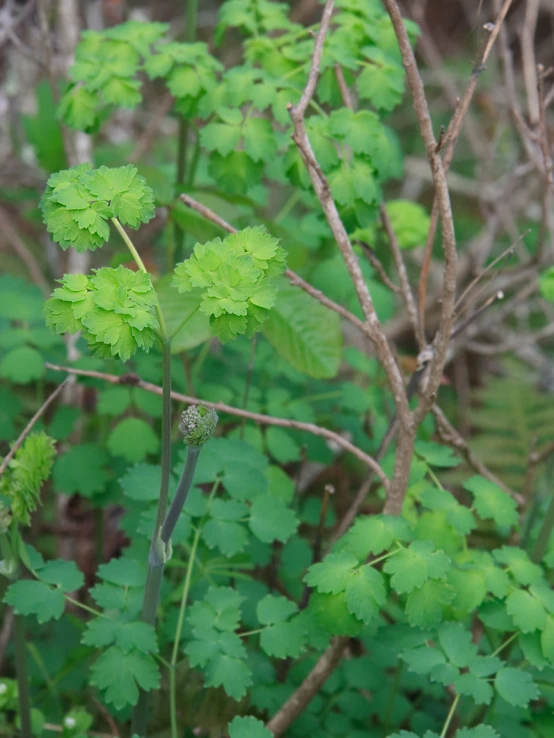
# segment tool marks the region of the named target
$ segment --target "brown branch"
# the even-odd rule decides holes
[[[393,25],[401,53],[422,137],[433,177],[440,221],[445,262],[442,293],[442,306],[438,329],[434,341],[434,356],[431,362],[428,379],[421,402],[416,412],[416,425],[422,419],[432,404],[441,380],[453,323],[456,286],[456,269],[457,259],[454,226],[446,175],[442,160],[438,152],[431,119],[423,84],[403,20],[396,0],[384,0],[385,4]]]
[[[347,85],[342,68],[339,64],[335,64],[335,74],[343,102],[346,108],[354,109],[354,107],[351,93]]]
[[[400,287],[392,282],[372,247],[364,241],[356,240],[353,243],[360,246],[363,250],[371,265],[387,288],[394,292],[396,294],[400,294]]]
[[[502,26],[503,21],[510,7],[512,0],[505,0],[488,40],[474,66],[467,89],[450,122],[443,140],[442,148],[445,152],[443,165],[446,176],[453,158],[455,146],[471,103],[478,80]],[[431,220],[425,247],[419,286],[419,310],[421,330],[422,335],[425,336],[425,308],[428,277],[439,216],[442,216],[437,192],[436,192],[431,215]],[[415,58],[412,53],[413,64],[417,76],[417,69],[415,65]]]
[[[516,501],[519,505],[523,505],[525,501],[524,497],[514,491],[488,469],[471,450],[465,440],[451,424],[442,410],[437,405],[433,405],[432,411],[437,422],[437,430],[440,438],[446,445],[450,446],[462,454],[469,466],[479,474],[500,487]]]
[[[285,271],[285,275],[293,285],[300,287],[326,307],[336,312],[363,333],[367,335],[368,331],[366,324],[345,308],[329,298],[321,291],[316,289],[297,274],[288,268]],[[236,233],[237,229],[222,218],[206,206],[186,194],[182,194],[179,199],[186,205],[200,214],[207,220],[211,221],[222,229],[230,233]]]
[[[521,48],[523,71],[523,76],[526,90],[529,120],[534,127],[539,121],[539,104],[537,90],[538,86],[537,81],[537,66],[535,56],[535,36],[539,11],[539,0],[527,0],[525,6],[525,15],[521,35]]]
[[[67,377],[50,395],[44,402],[31,419],[18,438],[13,444],[0,465],[0,478],[5,471],[9,463],[23,442],[34,426],[50,405],[62,391],[66,385],[70,383],[71,378]]]
[[[173,400],[189,404],[196,404],[201,403],[219,412],[251,420],[256,423],[294,429],[324,438],[335,443],[354,456],[375,472],[387,491],[390,486],[389,479],[380,466],[375,460],[338,433],[317,425],[294,420],[266,415],[231,406],[220,402],[212,402],[172,391],[171,396]],[[120,376],[88,370],[83,370],[46,363],[46,368],[78,376],[82,376],[99,379],[112,384],[129,384],[161,396],[163,391],[161,387],[152,383],[144,381],[135,375],[124,375]]]
[[[523,348],[527,346],[531,346],[541,341],[554,336],[554,323],[550,323],[540,330],[526,335],[515,335],[505,341],[498,343],[481,343],[472,341],[467,344],[467,348],[471,351],[486,356],[492,356]]]
[[[317,693],[339,663],[343,653],[349,641],[348,637],[334,637],[330,645],[323,653],[312,670],[288,700],[270,720],[266,725],[267,729],[276,737],[282,735],[292,723],[301,713]]]

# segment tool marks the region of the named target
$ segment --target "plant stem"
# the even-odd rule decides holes
[[[520,635],[520,631],[517,631],[514,633],[505,640],[491,655],[493,657],[497,656],[502,650],[512,642]]]
[[[457,695],[454,700],[451,707],[446,719],[442,730],[439,738],[446,738],[447,732],[453,717],[459,701],[461,695]]]
[[[21,726],[21,734],[22,738],[32,738],[31,721],[31,710],[29,692],[28,688],[29,684],[27,672],[25,645],[25,629],[23,616],[19,615],[14,615],[14,630],[15,652],[16,672],[18,688],[19,714]]]
[[[168,544],[176,524],[187,498],[192,482],[199,454],[201,450],[202,446],[194,445],[187,446],[187,455],[184,469],[178,486],[177,491],[161,527],[161,539],[165,546]]]
[[[177,738],[176,688],[176,670],[179,647],[186,608],[192,577],[192,572],[195,564],[196,554],[205,517],[203,518],[197,527],[190,552],[184,586],[180,606],[171,657],[169,679],[170,677],[170,706],[171,738]],[[219,486],[219,480],[217,480],[212,487],[208,500],[207,509]],[[187,455],[187,462],[191,451],[194,447],[199,451],[201,446],[193,447],[189,446],[189,455]],[[181,482],[186,474],[184,472]],[[175,500],[179,493],[178,489]],[[198,454],[195,455],[197,460]]]
[[[554,494],[553,492],[549,504],[536,541],[532,550],[530,558],[533,562],[538,564],[541,563],[546,553],[551,534],[554,527]]]

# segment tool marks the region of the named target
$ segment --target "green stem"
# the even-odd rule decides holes
[[[439,738],[446,738],[447,732],[453,717],[459,701],[461,695],[457,695],[454,700],[451,707],[446,719],[442,730]]]
[[[554,494],[553,492],[536,541],[532,550],[530,558],[535,563],[541,563],[543,560],[547,550],[551,534],[554,527]]]
[[[497,656],[502,650],[512,642],[520,635],[520,631],[517,631],[514,633],[505,640],[491,655],[493,657]]]
[[[25,629],[23,616],[19,615],[14,615],[14,630],[15,650],[16,672],[18,688],[19,714],[21,726],[21,738],[32,738],[31,721],[31,706],[29,692],[29,682],[27,672],[27,668],[25,646]]]
[[[187,498],[192,482],[199,454],[201,450],[202,446],[196,445],[189,445],[187,448],[187,455],[184,469],[174,498],[161,527],[161,540],[166,547],[169,542],[172,534]]]
[[[204,520],[203,518],[196,530],[189,556],[189,559],[176,627],[169,672],[171,738],[178,738],[177,726],[176,693],[176,670],[179,647],[188,597],[196,555]],[[219,484],[219,480],[214,483],[210,493],[207,506],[209,509],[209,505],[214,496]],[[189,446],[189,452],[187,456],[187,461],[193,448],[200,450],[201,446],[193,447]]]

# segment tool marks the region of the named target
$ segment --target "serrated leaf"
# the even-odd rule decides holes
[[[414,541],[408,549],[403,549],[396,555],[387,560],[384,566],[384,570],[391,575],[391,584],[398,594],[410,592],[414,589],[420,587],[429,579],[439,579],[444,577],[450,567],[450,558],[443,552],[434,550],[433,544],[429,541]]]
[[[346,604],[345,592],[342,592],[336,595],[328,594],[313,593],[310,599],[310,608],[313,612],[319,625],[329,634],[340,635],[355,637],[363,627],[364,623],[350,613]]]
[[[422,675],[429,674],[435,668],[445,663],[444,655],[437,649],[429,647],[428,645],[405,651],[400,655],[402,659],[407,665],[409,670],[415,673]]]
[[[93,497],[95,493],[103,492],[109,477],[105,467],[108,461],[108,454],[100,445],[92,444],[79,444],[71,446],[66,453],[58,457],[54,465],[53,472],[54,483],[57,491],[69,495],[78,493],[86,497]]]
[[[517,524],[518,518],[516,504],[499,486],[480,476],[473,476],[463,484],[464,488],[473,494],[474,498],[474,505],[477,512],[481,518],[494,520],[497,524],[503,527],[508,527]]]
[[[378,571],[369,565],[365,565],[356,570],[350,578],[346,585],[345,596],[347,606],[350,612],[364,622],[367,623],[378,614],[379,610],[384,604],[386,600],[386,592],[383,574]]]
[[[61,589],[51,587],[46,583],[35,580],[21,580],[10,584],[3,600],[6,604],[11,605],[17,614],[26,615],[35,615],[40,625],[53,619],[59,619],[63,614],[65,607],[65,599]]]
[[[133,650],[143,653],[156,653],[158,649],[155,630],[150,624],[139,621],[124,621],[119,619],[105,618],[97,618],[88,622],[82,640],[83,644],[102,648],[114,644],[126,654]]]
[[[244,717],[236,716],[228,726],[229,738],[272,738],[272,734],[264,725],[261,721],[251,716]]]
[[[264,629],[260,636],[260,645],[263,651],[269,656],[280,658],[298,658],[304,649],[306,629],[300,619],[294,619],[289,622],[279,622]]]
[[[443,468],[450,468],[458,465],[460,461],[454,454],[453,450],[449,447],[433,442],[418,440],[415,445],[415,451],[417,455],[425,461],[428,465]]]
[[[160,682],[159,668],[156,662],[151,656],[132,649],[127,653],[117,646],[111,646],[96,660],[91,669],[91,684],[104,691],[104,698],[108,704],[112,704],[116,709],[120,710],[127,706],[133,706],[137,704],[139,693],[139,687],[147,691],[158,689]]]
[[[59,559],[48,561],[39,571],[38,575],[40,580],[58,587],[64,592],[74,592],[84,585],[84,577],[81,571],[77,567],[74,561],[69,561]]]
[[[340,544],[342,548],[352,552],[360,561],[364,561],[370,554],[378,555],[389,549],[395,541],[404,542],[410,541],[412,536],[409,524],[405,519],[399,517],[379,515],[358,517],[351,528],[343,537]]]
[[[149,454],[154,454],[159,450],[160,442],[158,437],[147,422],[138,418],[126,418],[119,423],[111,432],[107,440],[107,447],[114,456],[120,456],[132,463],[141,461]]]
[[[438,631],[439,642],[449,660],[456,666],[461,668],[468,666],[477,654],[477,647],[472,641],[472,634],[460,623],[447,622],[442,625]]]
[[[426,582],[419,588],[412,591],[409,595],[406,602],[406,612],[409,622],[413,627],[426,628],[433,627],[441,622],[446,607],[451,603],[455,596],[455,590],[447,583],[443,581],[431,579]]]
[[[471,673],[463,673],[455,681],[453,686],[457,693],[463,695],[471,697],[476,704],[484,704],[489,705],[493,699],[494,690],[486,679],[477,676]]]
[[[312,588],[316,588],[318,592],[336,594],[345,590],[347,585],[351,578],[355,569],[359,566],[359,562],[355,556],[347,551],[328,554],[322,562],[311,565],[303,580]]]
[[[298,611],[298,606],[293,601],[281,596],[267,595],[260,600],[257,606],[256,611],[259,622],[263,625],[269,625],[286,621],[287,619]]]
[[[494,683],[496,689],[502,698],[511,705],[517,707],[526,708],[531,700],[539,699],[539,691],[529,673],[520,669],[512,667],[505,667],[497,673]]]
[[[252,532],[261,542],[270,543],[276,540],[284,542],[294,534],[298,525],[298,520],[293,510],[288,507],[280,500],[269,494],[262,494],[257,497],[252,504],[249,525]]]
[[[543,628],[546,621],[546,612],[540,601],[529,593],[523,590],[516,590],[509,595],[506,601],[506,609],[509,615],[512,617],[515,624],[523,633],[530,633]]]

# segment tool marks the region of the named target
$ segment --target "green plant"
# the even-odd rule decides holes
[[[287,5],[266,0],[226,0],[220,10],[215,40],[242,37],[241,56],[229,69],[195,36],[197,4],[190,0],[186,42],[170,39],[167,24],[127,22],[100,32],[84,32],[58,111],[62,123],[96,137],[95,162],[51,173],[40,204],[44,223],[55,244],[92,256],[90,274],[64,274],[43,308],[42,295],[23,280],[2,276],[0,376],[12,383],[1,395],[0,438],[26,437],[21,417],[37,401],[44,430],[28,436],[0,481],[4,573],[12,579],[2,600],[16,613],[15,656],[18,683],[0,679],[0,726],[13,734],[16,708],[24,737],[41,733],[46,719],[68,738],[92,736],[104,718],[137,736],[166,731],[174,738],[200,732],[236,738],[371,736],[378,738],[544,738],[550,733],[554,677],[553,506],[525,500],[529,454],[549,439],[550,417],[539,391],[507,379],[490,382],[474,415],[477,462],[462,438],[443,445],[444,421],[431,415],[451,340],[466,318],[454,301],[456,254],[445,173],[466,107],[458,106],[451,128],[436,141],[418,89],[410,53],[419,29],[400,19],[393,0],[345,0],[326,4],[321,24],[312,30],[290,20]],[[111,167],[128,153],[101,138],[113,112],[149,103],[146,77],[171,93],[178,122],[178,144],[160,137],[148,162]],[[75,562],[52,558],[52,544],[41,529],[24,544],[18,525],[28,525],[53,463],[52,481],[43,496],[49,522],[55,494],[74,495],[94,519],[94,566],[86,581]],[[412,201],[383,197],[403,172],[403,151],[389,116],[403,99],[405,63],[440,204],[430,212]],[[429,346],[410,286],[413,252],[433,235],[440,211],[446,274],[436,336]],[[383,322],[404,310],[420,349],[407,389]],[[44,412],[43,383],[57,381],[60,370],[75,375],[87,394],[81,407]],[[49,152],[37,122],[29,131],[46,169],[60,168],[60,151]],[[118,515],[118,547],[107,556],[105,509]],[[60,336],[76,335],[81,358],[68,363]],[[506,432],[507,405],[520,408],[516,431]],[[25,618],[38,621],[25,653]],[[549,300],[549,271],[540,278],[541,294]],[[36,119],[52,119],[43,97]],[[488,456],[503,445],[510,459]]]

